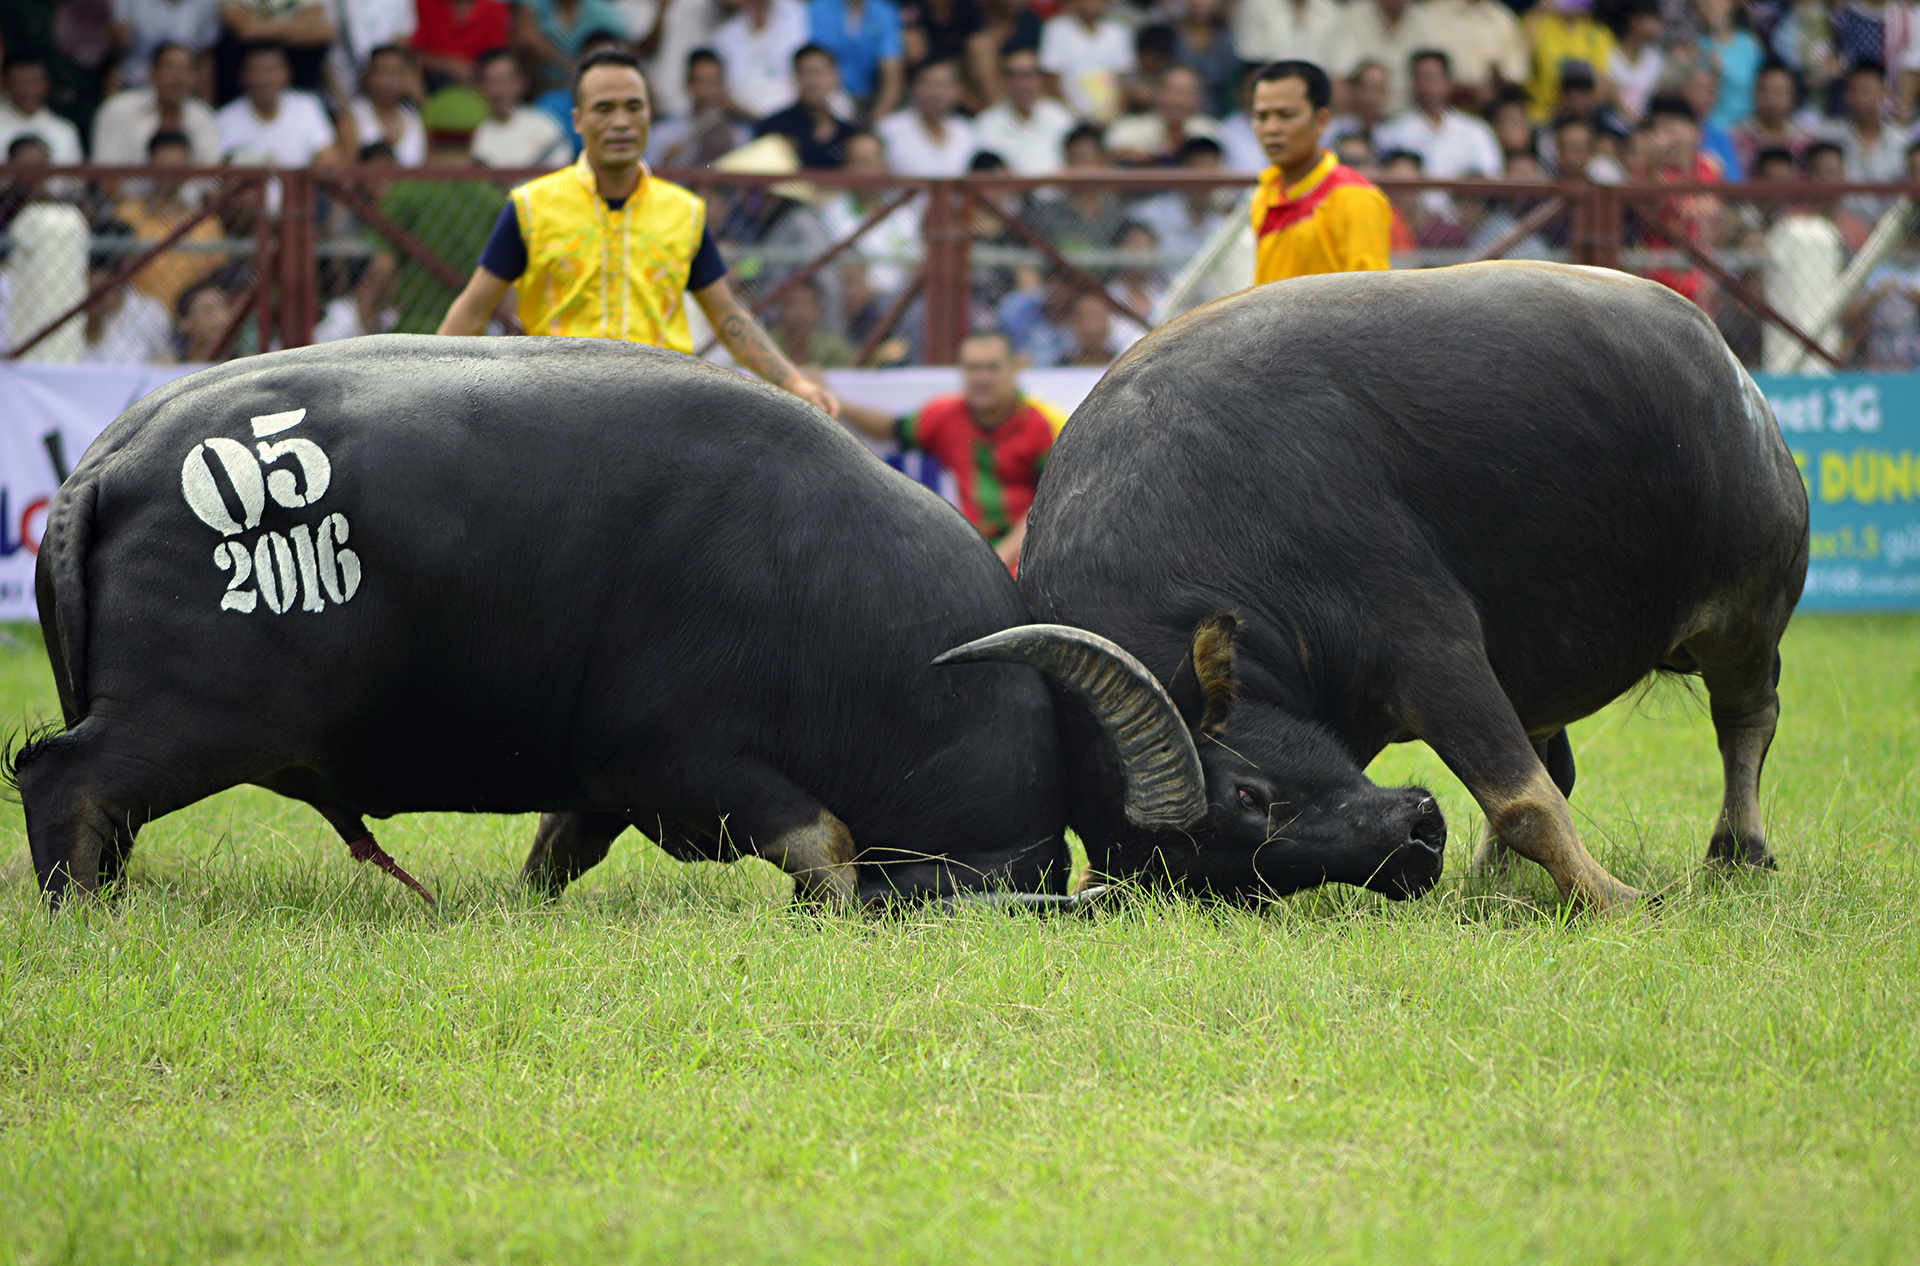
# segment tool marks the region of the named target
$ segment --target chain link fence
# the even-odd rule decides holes
[[[795,361],[824,368],[950,363],[966,330],[1003,328],[1037,365],[1104,365],[1156,325],[1251,282],[1248,178],[1197,172],[1069,173],[1043,181],[990,174],[945,182],[818,173],[775,177],[705,171],[669,174],[703,195],[736,292]],[[387,331],[432,333],[478,261],[512,186],[539,173],[376,164],[325,170],[0,167],[0,343],[9,359],[102,363],[211,362],[266,349]],[[1920,186],[1819,183],[1630,186],[1409,179],[1380,179],[1394,210],[1393,266],[1418,269],[1492,258],[1551,260],[1619,268],[1666,284],[1710,313],[1744,364],[1778,374],[1833,368],[1920,370]],[[697,351],[724,360],[696,305],[690,307]],[[521,332],[511,293],[489,327],[498,335]]]

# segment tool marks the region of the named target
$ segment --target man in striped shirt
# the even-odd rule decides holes
[[[963,394],[930,399],[915,413],[900,417],[842,401],[840,419],[873,439],[928,453],[946,467],[957,481],[961,512],[979,529],[1010,569],[1016,567],[1039,477],[1063,420],[1057,411],[1026,397],[1019,387],[1016,355],[1008,335],[994,331],[969,334],[960,348]]]

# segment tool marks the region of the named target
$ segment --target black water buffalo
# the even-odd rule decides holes
[[[941,499],[887,469],[824,415],[786,394],[687,357],[609,342],[564,339],[462,340],[390,336],[271,354],[196,374],[145,398],[100,437],[53,503],[39,560],[38,600],[67,730],[24,748],[15,765],[36,873],[50,900],[116,876],[143,823],[233,785],[251,782],[314,805],[362,855],[375,849],[361,816],[423,810],[545,812],[528,874],[556,888],[598,860],[628,824],[683,858],[758,855],[786,868],[804,891],[837,900],[942,894],[991,886],[1053,893],[1065,889],[1064,780],[1047,682],[1027,668],[964,676],[929,665],[938,650],[1029,618],[1011,577],[975,531]]]
[[[1324,276],[1265,286],[1195,311],[1135,346],[1076,411],[1051,456],[1030,518],[1019,578],[1035,618],[1057,624],[1013,630],[946,658],[1011,660],[1043,667],[1083,702],[1063,712],[1071,819],[1098,870],[1230,894],[1287,891],[1334,879],[1401,895],[1423,892],[1439,874],[1445,826],[1424,790],[1375,788],[1360,772],[1386,743],[1423,738],[1476,796],[1494,833],[1478,860],[1491,863],[1503,843],[1546,867],[1566,897],[1604,907],[1633,898],[1582,847],[1567,805],[1574,769],[1564,730],[1659,669],[1700,674],[1709,693],[1727,782],[1710,858],[1769,865],[1756,788],[1777,717],[1778,643],[1802,588],[1808,557],[1807,496],[1763,397],[1702,311],[1664,288],[1614,272],[1532,264],[1486,264],[1434,271]]]

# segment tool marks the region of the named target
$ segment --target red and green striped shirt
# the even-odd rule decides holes
[[[1012,415],[993,429],[980,427],[962,395],[929,400],[917,413],[899,419],[895,429],[900,446],[928,453],[949,470],[957,481],[961,512],[991,541],[999,541],[1031,507],[1040,474],[1059,428],[1057,413],[1023,396]]]

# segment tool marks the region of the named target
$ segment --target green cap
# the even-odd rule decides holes
[[[448,134],[472,134],[490,115],[490,106],[482,94],[470,87],[455,85],[441,89],[429,97],[421,113],[422,124],[427,131]]]

